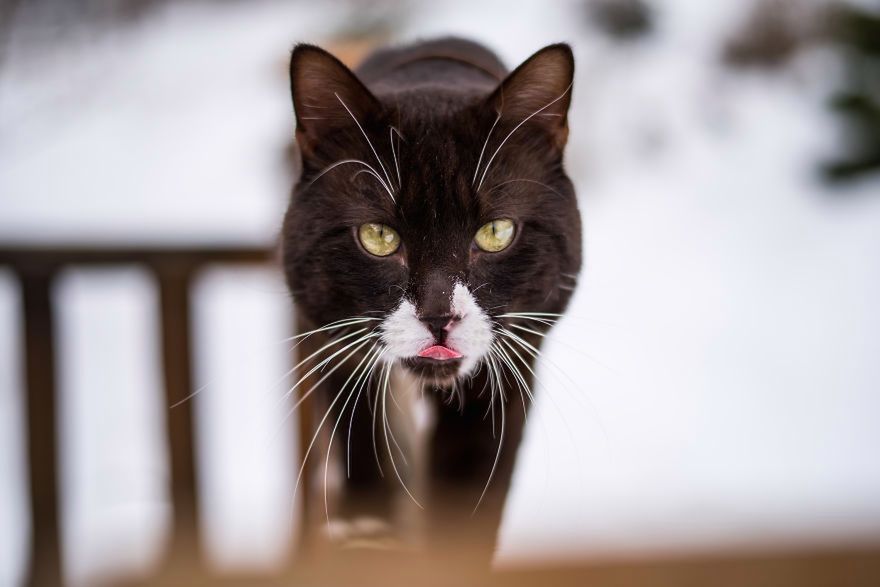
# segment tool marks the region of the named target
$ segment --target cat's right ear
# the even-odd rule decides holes
[[[291,54],[290,71],[291,92],[296,119],[296,138],[303,156],[312,156],[317,144],[332,131],[361,123],[370,113],[378,110],[379,102],[350,69],[330,53],[314,45],[298,44]]]

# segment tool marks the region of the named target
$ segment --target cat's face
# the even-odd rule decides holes
[[[488,357],[507,313],[520,312],[560,313],[568,302],[580,263],[580,222],[573,187],[561,167],[573,65],[569,48],[555,45],[536,54],[501,83],[462,83],[460,87],[400,92],[389,86],[373,95],[340,63],[318,48],[300,46],[294,52],[291,71],[303,169],[283,226],[283,252],[287,279],[300,310],[317,326],[352,317],[374,318],[364,326],[374,330],[385,360],[396,361],[439,385],[470,374]]]

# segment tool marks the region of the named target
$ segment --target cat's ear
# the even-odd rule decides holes
[[[361,124],[365,117],[379,109],[380,103],[353,72],[334,56],[319,47],[306,44],[298,44],[291,54],[290,71],[291,92],[296,118],[296,138],[303,155],[310,155],[318,142],[330,132],[339,128]]]
[[[574,71],[574,60],[571,48],[566,44],[554,44],[539,50],[513,71],[507,77],[489,97],[489,104],[507,123],[516,125],[526,120],[539,125],[546,129],[559,149],[563,148],[568,137],[567,115],[571,100],[572,86]]]

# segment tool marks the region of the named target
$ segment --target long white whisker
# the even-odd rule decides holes
[[[563,98],[567,94],[571,87],[570,83],[565,91],[549,103],[531,114],[522,121],[508,133],[496,149],[486,165],[477,188],[477,192],[481,187],[488,171],[491,165],[498,153],[510,137],[525,123],[536,115],[542,112]]]
[[[539,181],[535,180],[522,178],[512,179],[500,183],[495,185],[487,190],[490,192],[498,188],[511,183],[518,182],[523,182],[532,183],[538,185],[547,189],[557,195],[561,197],[563,196],[559,191],[548,185]]]
[[[370,175],[376,179],[387,191],[389,189],[385,186],[385,182],[376,174],[376,172],[371,169],[361,169],[352,175],[351,179],[353,180],[362,173],[366,173]],[[392,198],[393,201],[393,195]]]
[[[298,334],[281,340],[280,342],[288,342],[302,338],[306,338],[314,334],[324,331],[338,329],[364,322],[373,321],[378,321],[382,320],[378,318],[362,317],[354,317],[336,321],[315,329]]]
[[[376,159],[383,171],[389,185],[391,185],[391,180],[384,165],[372,143],[360,123],[349,108],[336,92],[333,92],[337,99],[343,106],[357,126],[366,140]],[[394,202],[394,196],[389,189],[389,194]]]
[[[490,129],[480,153],[475,170],[474,176],[472,180],[472,185],[476,182],[476,178],[479,171],[481,162],[487,146],[491,136],[495,128],[501,117],[501,113],[498,112],[497,116]]]
[[[502,352],[505,357],[505,362],[514,373],[518,381],[519,394],[521,399],[523,410],[524,419],[527,424],[528,421],[528,411],[526,403],[526,399],[527,397],[530,405],[535,405],[535,400],[532,391],[521,372],[516,366],[511,358],[503,349],[499,347],[499,351]],[[546,437],[546,429],[544,432]]]
[[[327,409],[324,415],[318,425],[311,439],[302,461],[295,483],[293,495],[294,501],[311,451],[318,437],[323,426],[342,394],[338,392]],[[346,361],[362,347],[358,347],[347,356],[324,377],[328,376]],[[363,341],[362,346],[368,343],[368,341]],[[285,419],[290,416],[291,411]]]
[[[526,368],[531,373],[533,378],[541,387],[545,389],[545,394],[549,401],[561,418],[569,439],[574,449],[579,464],[581,460],[580,453],[577,443],[575,442],[573,433],[567,419],[550,392],[542,382],[538,379],[536,374],[532,368],[528,363],[516,350],[509,342],[503,341]],[[512,339],[520,345],[527,341]],[[604,433],[604,425],[602,428]]]
[[[401,181],[399,164],[398,159],[398,154],[394,146],[394,133],[396,129],[389,127],[389,140],[391,145],[392,153],[392,158],[395,165],[395,169],[397,177],[398,183],[398,191],[401,189],[402,185]]]
[[[388,455],[393,469],[398,480],[406,493],[420,509],[425,509],[411,492],[401,476],[395,462],[393,452],[389,443],[388,429],[386,425],[385,430],[385,436],[386,446],[388,449]],[[382,390],[382,405],[383,417],[387,425],[386,397],[391,370],[387,369],[385,374],[385,378]]]
[[[530,393],[530,388],[519,370],[515,365],[509,354],[505,350],[502,346],[497,346],[493,349],[497,353],[499,357],[510,369],[515,381],[520,389],[526,390],[526,393]],[[505,343],[503,339],[498,342]]]
[[[358,392],[354,404],[350,418],[348,430],[346,457],[346,475],[350,478],[351,446],[351,440],[354,416],[358,405],[359,400],[365,387],[368,387],[371,381],[374,370],[379,361],[386,351],[383,349],[379,349],[371,360],[366,376],[359,382]],[[373,348],[377,348],[375,344]],[[356,381],[356,386],[358,385]]]
[[[519,390],[523,408],[524,419],[527,421],[528,415],[527,407],[525,401],[527,395],[532,404],[534,404],[534,399],[530,389],[523,376],[510,357],[503,348],[499,347],[495,352],[500,353],[502,360],[512,372],[517,383]]]
[[[393,432],[393,429],[390,424],[385,406],[386,395],[392,395],[392,400],[396,402],[394,399],[393,393],[389,388],[383,394],[383,416],[386,435],[390,432],[390,437],[394,445],[397,449],[403,461],[404,465],[408,466],[408,462],[406,458],[405,453],[402,449]],[[399,410],[403,413],[402,409]]]
[[[351,345],[360,344],[332,368],[328,371],[299,398],[288,412],[278,427],[279,432],[283,426],[300,405],[327,379],[346,362],[349,358],[355,354],[365,345],[369,343],[370,335],[362,339],[358,339],[340,351],[343,351]],[[308,378],[308,374],[297,382],[297,385]],[[290,395],[293,390],[284,395]],[[322,364],[326,364],[325,360]]]
[[[371,165],[359,159],[343,159],[332,164],[323,170],[309,182],[309,186],[319,179],[325,174],[343,164],[351,164],[353,163],[362,165],[368,168],[382,185],[393,201],[395,201],[393,194],[390,188]]]
[[[506,399],[501,391],[500,398],[501,420],[501,428],[498,445],[495,458],[491,470],[484,488],[472,513],[473,516],[481,504],[487,492],[496,471],[503,445],[506,419],[505,412],[505,403]]]
[[[334,358],[348,349],[362,341],[370,338],[374,338],[379,335],[372,331],[352,342],[346,345],[318,363],[313,367],[304,375],[283,395],[282,399],[291,395],[297,388],[301,384],[311,375],[322,368]],[[313,355],[319,351],[317,351],[298,364],[300,366]],[[294,409],[298,406],[305,397],[303,397],[294,405]],[[366,330],[365,328],[360,331],[351,335],[358,334]],[[350,336],[345,337],[350,339]]]
[[[375,460],[380,473],[380,476],[384,478],[384,473],[378,453],[378,449],[376,437],[376,420],[378,412],[382,381],[384,381],[386,371],[390,371],[391,367],[391,363],[385,363],[379,373],[379,381],[375,393],[375,397],[372,412],[372,441]],[[369,397],[368,399],[368,406],[369,404]]]
[[[362,335],[368,329],[364,328],[336,339],[332,340],[305,358],[300,361],[284,374],[269,390],[273,389],[291,374],[324,351],[348,339],[361,334],[362,336],[360,338],[339,350],[340,353],[342,352],[361,341],[372,337],[372,332],[366,335]],[[339,353],[334,354],[320,361],[307,373],[298,379],[288,391],[283,394],[277,401],[277,405],[283,403],[295,390],[300,385],[314,372],[321,369]],[[319,384],[316,384],[296,402],[292,408],[291,413],[308,397],[311,392]],[[324,380],[323,377],[319,382]]]
[[[581,355],[592,361],[611,372],[617,374],[618,372],[601,361],[582,351],[583,350],[557,337],[553,337],[553,340],[577,352]],[[550,338],[550,333],[544,333],[525,327],[514,324],[510,324],[510,327],[539,336],[543,338]]]
[[[330,439],[327,448],[327,453],[325,459],[323,482],[324,503],[325,513],[328,529],[328,533],[332,533],[332,528],[330,524],[329,509],[327,490],[327,484],[329,465],[329,460],[336,431],[348,405],[354,393],[355,383],[339,411],[339,415],[336,420],[330,434]],[[364,356],[352,371],[341,387],[337,395],[343,394],[349,383],[369,358],[372,351],[378,343],[377,341]],[[366,367],[362,370],[366,373]]]
[[[362,328],[360,329],[337,338],[332,339],[300,361],[289,370],[282,378],[282,380],[301,367],[326,350],[346,340],[359,335],[367,331],[367,328]]]
[[[537,359],[540,353],[541,360],[554,369],[557,374],[561,376],[560,382],[566,389],[568,387],[563,379],[567,380],[572,386],[569,391],[573,391],[572,395],[582,408],[587,409],[580,400],[583,399],[589,404],[589,410],[596,413],[596,419],[604,437],[608,441],[608,435],[606,427],[604,423],[598,415],[598,410],[589,397],[578,392],[578,384],[558,365],[547,357],[527,341],[521,337],[509,331],[505,331],[505,335],[533,357]],[[561,411],[557,408],[557,410],[561,416]],[[580,350],[575,347],[571,347],[576,350]],[[552,402],[552,394],[550,397]]]

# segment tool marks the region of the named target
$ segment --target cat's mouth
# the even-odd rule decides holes
[[[457,375],[461,366],[463,355],[457,351],[444,345],[432,345],[419,352],[417,356],[404,358],[401,363],[410,370],[436,384],[447,382]]]
[[[462,354],[446,346],[437,344],[439,345],[433,345],[424,349],[418,353],[418,357],[440,361],[445,361],[458,359],[462,359]]]

